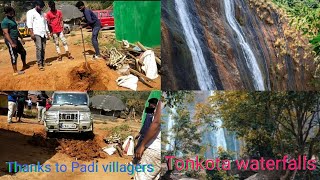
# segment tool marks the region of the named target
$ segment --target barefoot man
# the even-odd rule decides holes
[[[23,46],[24,42],[23,38],[20,34],[17,27],[17,24],[14,19],[15,14],[15,10],[11,7],[4,7],[4,12],[6,16],[3,20],[1,24],[1,28],[2,28],[5,39],[5,42],[8,47],[12,65],[14,73],[13,75],[19,75],[24,74],[24,70],[27,68],[26,59],[26,51]],[[23,65],[23,69],[20,71],[17,70],[17,62],[18,54],[20,54]],[[21,38],[21,42],[17,39],[20,37]]]

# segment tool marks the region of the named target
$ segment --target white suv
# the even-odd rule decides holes
[[[89,105],[89,97],[87,93],[83,92],[54,92],[52,99],[52,105],[49,110],[45,112],[45,119],[44,123],[46,130],[48,134],[55,132],[75,132],[79,133],[84,132],[93,132],[93,121],[90,110]]]

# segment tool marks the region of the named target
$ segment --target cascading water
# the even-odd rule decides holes
[[[254,86],[256,90],[263,91],[265,90],[265,87],[263,78],[262,73],[260,69],[254,54],[250,46],[246,41],[245,39],[241,28],[235,17],[234,4],[234,0],[224,0],[225,13],[228,23],[234,31],[236,34],[238,38],[238,40],[247,63],[248,69],[250,69],[253,77],[254,82]]]
[[[189,1],[183,0],[175,0],[175,8],[177,12],[180,22],[181,22],[185,38],[187,42],[187,44],[191,53],[193,64],[196,73],[197,79],[198,84],[201,90],[215,90],[217,89],[213,79],[209,72],[200,44],[198,40],[191,21],[190,20],[189,16],[193,16],[188,11],[186,5]]]
[[[220,147],[221,147],[225,150],[227,150],[227,146],[226,141],[224,130],[221,126],[222,126],[222,121],[219,119],[218,119],[215,124],[216,125],[218,129],[216,133],[216,138],[217,142],[216,144],[217,148]]]
[[[166,150],[168,151],[172,151],[173,149],[173,144],[172,144],[174,140],[174,135],[171,130],[174,124],[174,120],[173,118],[176,112],[176,109],[174,108],[173,107],[170,114],[169,112],[169,116],[167,122],[167,126],[168,134],[167,139],[169,143],[170,141],[170,143],[166,145]]]

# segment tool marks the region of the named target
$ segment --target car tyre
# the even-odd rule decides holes
[[[47,132],[47,138],[54,138],[55,134],[54,132]]]

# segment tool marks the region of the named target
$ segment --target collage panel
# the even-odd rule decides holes
[[[183,91],[171,92],[163,92],[165,107],[162,112],[162,179],[206,179],[231,180],[242,179],[253,180],[264,179],[268,180],[301,179],[311,179],[317,180],[320,176],[319,150],[320,144],[320,92],[256,92],[234,91]]]
[[[0,90],[76,90],[119,90],[148,91],[161,89],[161,77],[160,73],[161,63],[160,5],[160,1],[51,1],[34,0],[24,1],[0,1],[0,19],[1,23],[0,40],[0,74],[1,78],[0,85]]]
[[[319,56],[320,52],[319,1],[315,0],[196,0],[186,1],[182,0],[162,0],[162,18],[161,22],[162,34],[162,50],[167,52],[163,55],[165,71],[162,83],[163,90],[236,90],[259,91],[310,91],[319,90]]]
[[[0,91],[0,113],[0,179],[68,179],[72,178],[81,179],[155,179],[160,177],[161,139],[160,127],[161,109],[161,91],[142,91],[138,92],[122,91],[90,91],[86,92],[72,91]]]

